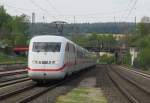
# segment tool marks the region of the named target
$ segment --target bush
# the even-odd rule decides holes
[[[131,65],[131,57],[130,53],[127,53],[123,58],[123,64],[130,65]]]
[[[5,54],[0,52],[0,62],[8,58],[9,57]]]
[[[0,64],[5,64],[6,62],[6,64],[19,63],[26,63],[27,61],[27,57],[21,56],[14,56],[8,55],[4,53],[0,52]]]
[[[145,71],[146,69],[147,71],[150,66],[150,48],[145,48],[143,49],[142,49],[138,56],[137,61],[140,66],[144,67]]]
[[[109,56],[106,54],[104,54],[104,55],[100,57],[99,62],[102,63],[106,64],[110,64],[114,63],[115,59],[114,60],[114,56]]]

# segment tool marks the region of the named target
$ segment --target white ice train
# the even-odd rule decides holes
[[[95,65],[95,61],[92,58],[91,53],[81,47],[77,45],[71,41],[63,37],[59,36],[56,36],[46,35],[44,36],[37,36],[32,38],[30,42],[29,48],[28,61],[28,74],[31,79],[36,81],[41,80],[46,80],[61,79],[65,77],[67,75],[69,75],[75,72],[79,71],[88,67],[93,66]]]

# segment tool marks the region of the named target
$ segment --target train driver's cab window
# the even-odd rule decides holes
[[[33,47],[32,51],[35,52],[60,52],[61,47],[61,43],[59,42],[35,42],[33,43]]]

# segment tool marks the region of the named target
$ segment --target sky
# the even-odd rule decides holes
[[[14,15],[12,16],[24,14],[28,16],[31,19],[33,11],[35,14],[35,22],[44,22],[61,21],[65,21],[71,23],[83,23],[102,22],[120,22],[122,21],[135,22],[135,16],[138,23],[143,16],[149,16],[150,18],[150,0],[0,0],[0,5],[3,5],[9,14]]]

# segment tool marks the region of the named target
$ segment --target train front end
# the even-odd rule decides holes
[[[63,58],[64,58],[62,50],[63,46],[62,39],[61,37],[53,36],[39,36],[32,38],[30,42],[29,48],[28,63],[28,74],[31,79],[36,81],[41,80],[45,80],[60,79],[64,77],[65,75],[64,68],[65,70],[65,65],[63,63]]]

